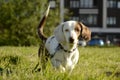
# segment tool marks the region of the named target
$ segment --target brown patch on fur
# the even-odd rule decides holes
[[[32,71],[33,72],[40,72],[42,70],[46,69],[47,62],[50,55],[49,54],[46,48],[45,47],[44,43],[41,43],[41,44],[38,51],[38,56],[40,60],[38,62]]]
[[[81,36],[84,40],[89,41],[91,38],[91,33],[90,29],[80,22],[79,25],[81,26],[82,30],[82,35]]]
[[[76,24],[74,29],[78,37],[80,36],[80,31],[81,29],[79,24],[78,23]]]
[[[46,41],[47,39],[48,38],[44,35],[43,30],[44,25],[46,20],[46,16],[44,16],[39,24],[38,29],[38,35],[42,41]]]

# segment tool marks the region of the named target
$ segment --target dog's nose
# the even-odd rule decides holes
[[[74,40],[71,36],[69,39],[70,44],[71,43],[75,42],[74,41]]]

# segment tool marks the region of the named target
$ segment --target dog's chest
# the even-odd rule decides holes
[[[74,64],[75,53],[67,53],[69,54],[65,54],[65,61],[63,63],[64,67],[69,68]]]
[[[61,61],[61,65],[67,68],[71,67],[73,65],[75,56],[75,52],[73,53],[67,53],[61,50],[57,52],[54,56],[55,60],[59,61],[60,63]]]

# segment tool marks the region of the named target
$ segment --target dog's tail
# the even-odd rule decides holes
[[[38,34],[40,38],[40,40],[41,38],[43,42],[46,42],[47,38],[44,34],[43,32],[43,28],[46,20],[49,13],[50,5],[49,5],[46,11],[46,12],[40,22],[38,28]]]

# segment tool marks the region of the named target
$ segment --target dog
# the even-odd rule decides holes
[[[45,14],[41,20],[39,25],[38,28],[38,34],[40,38],[43,42],[45,47],[49,53],[48,53],[50,56],[50,60],[52,64],[55,68],[55,69],[59,69],[62,72],[67,72],[65,71],[71,72],[72,72],[72,71],[77,63],[79,58],[79,51],[77,46],[78,44],[79,39],[84,39],[85,41],[89,41],[91,38],[91,32],[89,28],[85,26],[82,22],[74,21],[73,20],[69,21],[63,22],[56,27],[54,31],[54,35],[50,36],[51,37],[46,37],[44,33],[43,32],[44,24],[47,18],[49,12],[50,6],[48,6],[48,8]],[[41,52],[40,54],[42,54]]]

